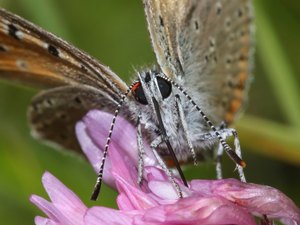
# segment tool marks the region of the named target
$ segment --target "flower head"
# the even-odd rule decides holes
[[[181,182],[177,180],[185,198],[180,198],[164,172],[157,167],[156,162],[150,152],[146,150],[144,178],[142,185],[137,184],[137,164],[135,130],[131,125],[124,120],[119,118],[119,122],[116,127],[109,153],[109,157],[105,172],[104,181],[117,189],[119,193],[117,200],[119,210],[96,206],[88,209],[72,191],[67,188],[49,173],[45,173],[42,180],[45,188],[50,196],[51,203],[33,194],[31,201],[35,204],[46,214],[48,218],[36,217],[35,224],[85,224],[89,225],[98,224],[151,224],[155,225],[188,224],[230,224],[249,225],[256,224],[254,215],[260,216],[265,215],[271,219],[280,219],[286,224],[300,224],[300,211],[294,203],[280,191],[267,186],[243,183],[234,179],[214,180],[194,180],[189,183],[189,188],[185,187]],[[77,134],[84,151],[94,167],[98,168],[101,157],[101,149],[105,135],[103,130],[107,131],[110,123],[111,115],[98,111],[92,110],[77,126]],[[122,131],[126,125],[126,133]]]

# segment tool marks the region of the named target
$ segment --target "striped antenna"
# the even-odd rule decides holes
[[[237,164],[244,168],[245,166],[246,168],[246,163],[238,156],[226,142],[220,134],[213,124],[201,109],[195,102],[187,93],[183,88],[183,87],[176,83],[168,77],[160,75],[160,77],[171,83],[173,85],[180,90],[189,101],[196,109],[200,114],[205,121],[213,131],[219,140],[223,147],[225,151],[232,160]]]
[[[109,131],[108,138],[107,136],[106,142],[103,153],[103,158],[102,156],[101,164],[97,177],[96,184],[95,184],[93,192],[90,199],[95,201],[98,197],[100,192],[103,176],[103,172],[106,159],[110,142],[111,140],[113,130],[115,125],[116,119],[125,100],[127,96],[134,88],[138,82],[139,81],[134,81],[127,90],[121,97],[121,99],[117,106],[116,110],[115,110],[111,125]]]

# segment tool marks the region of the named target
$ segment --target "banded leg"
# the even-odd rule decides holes
[[[232,132],[233,138],[234,136],[234,141],[235,151],[237,155],[241,158],[242,158],[242,153],[239,140],[236,130],[233,129]],[[246,182],[246,179],[243,169],[244,168],[239,165],[237,165],[237,169],[239,174],[240,179],[242,182]]]
[[[229,137],[233,136],[234,138],[234,150],[238,157],[242,158],[240,143],[238,137],[236,130],[231,128],[220,128],[222,129],[218,130],[219,133],[224,140],[225,140]],[[216,165],[216,169],[217,179],[222,179],[222,169],[221,162],[224,149],[223,145],[220,142],[218,145],[217,152]],[[236,167],[238,171],[239,177],[242,182],[246,182],[245,173],[244,175],[243,167],[237,164]],[[210,133],[203,134],[203,140],[207,140],[216,138],[214,132],[208,132]]]

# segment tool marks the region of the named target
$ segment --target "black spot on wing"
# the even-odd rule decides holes
[[[194,26],[195,24],[195,29],[198,30],[199,29],[199,25],[197,21],[196,20]]]
[[[229,18],[228,17],[225,21],[225,25],[228,29],[231,25],[231,19]]]
[[[50,44],[49,43],[47,50],[48,48],[48,52],[52,55],[58,57],[59,57],[59,53],[58,49],[54,46]]]
[[[76,96],[74,100],[77,104],[81,104],[82,102],[81,98],[77,96]]]
[[[216,64],[218,61],[218,57],[215,55],[213,58],[213,59],[215,62]]]
[[[22,60],[17,60],[16,63],[17,67],[21,69],[21,70],[25,70],[28,69],[28,65],[27,65],[26,61]]]
[[[247,60],[247,56],[246,56],[242,54],[239,56],[239,61],[246,61]]]
[[[160,16],[159,15],[160,25],[162,27],[164,27],[164,22],[162,17]]]
[[[188,25],[191,20],[196,9],[196,5],[194,3],[190,8],[186,16],[185,21],[186,25],[187,23]]]
[[[232,60],[229,56],[226,60],[227,65],[230,65],[232,62]]]
[[[81,64],[80,66],[83,71],[88,72],[88,70],[85,66]]]
[[[217,9],[216,13],[218,16],[221,15],[222,10],[221,6],[218,6]]]
[[[52,99],[51,98],[47,98],[49,99],[46,99],[46,103],[48,107],[54,106],[53,105],[54,103]]]
[[[209,62],[209,58],[208,55],[205,55],[205,60],[207,64]]]
[[[243,12],[242,9],[239,9],[238,12],[238,17],[242,18],[241,17],[243,16]]]
[[[20,40],[20,38],[17,34],[18,30],[19,31],[16,26],[12,25],[14,24],[9,24],[8,27],[8,34],[14,38],[18,40]]]

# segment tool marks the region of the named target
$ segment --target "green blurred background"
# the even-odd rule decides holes
[[[293,199],[300,206],[300,75],[300,1],[294,0],[255,0],[257,34],[255,79],[251,88],[249,103],[245,115],[235,124],[239,133],[243,151],[243,156],[247,163],[246,173],[248,181],[272,186],[281,190]],[[146,27],[142,4],[140,0],[115,0],[105,1],[91,0],[87,1],[73,0],[54,0],[50,1],[28,0],[0,0],[0,5],[20,15],[69,41],[78,47],[90,53],[126,80],[132,75],[135,67],[150,65],[155,61]],[[96,203],[88,201],[95,179],[95,174],[87,162],[79,158],[61,153],[39,143],[31,138],[26,119],[26,110],[31,98],[37,91],[10,85],[1,81],[0,86],[0,216],[1,224],[32,224],[34,216],[42,213],[29,203],[28,198],[33,193],[46,197],[40,181],[44,171],[50,171],[78,194],[85,203],[90,206]],[[214,178],[214,165],[204,164],[196,168],[192,167],[187,168],[187,177]],[[100,204],[115,207],[114,199],[117,193],[105,187],[102,191]],[[233,176],[234,164],[224,156],[225,166],[227,178]]]

